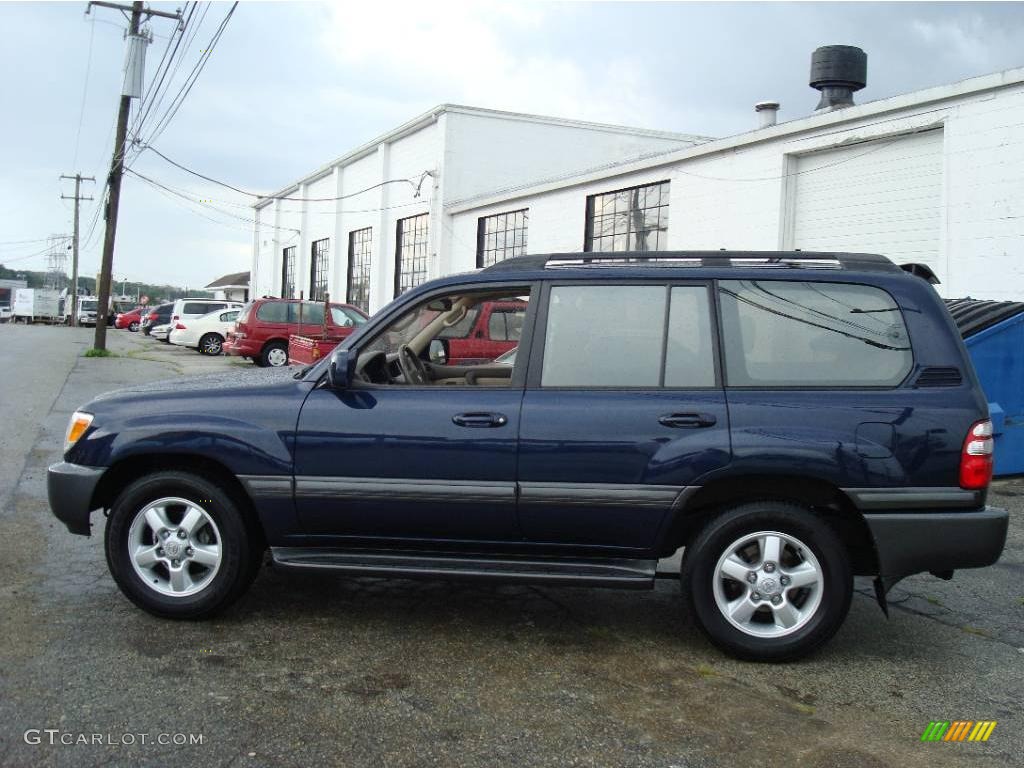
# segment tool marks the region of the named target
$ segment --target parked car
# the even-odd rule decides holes
[[[0,323],[5,323],[9,322],[12,316],[11,309],[9,305],[2,305],[0,308]]]
[[[243,308],[243,303],[231,301],[201,298],[185,298],[175,300],[171,314],[171,325],[179,321],[192,320],[197,319],[217,310],[238,309]]]
[[[165,343],[169,343],[169,335],[172,328],[173,327],[171,323],[160,323],[162,324],[152,326],[149,335],[153,338]]]
[[[178,321],[172,325],[168,339],[170,343],[195,349],[205,355],[216,356],[221,354],[223,341],[228,331],[233,328],[239,313],[238,308],[229,310],[217,310],[197,319]]]
[[[169,323],[174,304],[172,303],[167,303],[155,307],[143,314],[140,325],[140,329],[144,335],[150,335],[154,326]]]
[[[242,308],[235,329],[229,332],[223,347],[225,354],[252,359],[257,365],[278,367],[288,364],[288,343],[290,335],[318,336],[324,333],[324,304],[319,302],[301,302],[301,326],[300,322],[300,301],[296,299],[275,299],[265,298],[251,301]],[[358,308],[349,304],[331,303],[327,319],[326,328],[328,341],[344,339],[367,321],[367,315]]]
[[[157,616],[194,619],[211,616],[238,598],[253,580],[268,545],[276,565],[379,576],[498,579],[547,584],[653,588],[658,560],[683,548],[681,581],[687,609],[714,644],[741,658],[774,661],[804,656],[829,641],[850,609],[854,575],[874,576],[879,604],[902,577],[927,571],[948,580],[956,569],[991,565],[1004,549],[1008,515],[986,504],[992,469],[992,428],[984,395],[950,315],[929,282],[877,255],[752,252],[520,256],[473,273],[432,280],[402,295],[312,367],[242,383],[164,382],[107,395],[84,405],[70,418],[64,460],[48,469],[52,512],[74,533],[89,534],[91,510],[106,510],[105,547],[112,576],[128,599]],[[527,304],[515,364],[445,365],[428,360],[430,347],[481,304],[512,301]]]
[[[116,315],[114,323],[115,327],[119,329],[126,329],[132,332],[138,331],[141,324],[143,312],[148,311],[145,307],[138,307]]]

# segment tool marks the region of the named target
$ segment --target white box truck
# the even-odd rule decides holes
[[[60,293],[55,290],[32,288],[16,289],[12,311],[12,321],[29,323],[42,322],[52,323],[61,321],[59,307]]]

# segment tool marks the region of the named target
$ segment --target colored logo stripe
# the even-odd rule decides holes
[[[996,725],[996,721],[979,721],[971,732],[970,736],[968,738],[969,741],[987,741]]]
[[[974,722],[968,721],[954,721],[945,736],[943,741],[963,741]]]
[[[931,721],[925,729],[920,738],[921,742],[928,742],[947,741],[951,742],[976,741],[987,741],[996,726],[997,721]]]

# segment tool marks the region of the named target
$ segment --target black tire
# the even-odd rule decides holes
[[[137,332],[139,329],[139,323],[137,322],[131,322],[128,327],[129,332]]]
[[[793,660],[810,654],[826,643],[840,627],[848,612],[852,598],[853,580],[848,554],[840,539],[830,526],[809,510],[796,504],[776,501],[762,501],[742,504],[726,510],[711,520],[685,550],[681,571],[683,590],[687,607],[711,642],[722,650],[740,659],[763,662],[777,662]],[[791,536],[803,543],[818,561],[822,576],[821,601],[807,622],[791,633],[780,637],[761,637],[746,633],[732,624],[719,608],[715,596],[716,569],[719,559],[732,544],[744,536],[761,531],[772,531]]]
[[[201,354],[211,356],[219,356],[222,352],[223,337],[216,333],[210,332],[202,336],[199,341],[197,349]]]
[[[125,596],[142,609],[158,617],[176,619],[201,619],[210,617],[226,608],[245,592],[255,577],[262,560],[263,547],[260,533],[245,517],[231,496],[210,479],[184,471],[167,470],[143,477],[128,485],[113,504],[106,527],[105,547],[108,566],[115,581]],[[209,583],[196,593],[185,596],[163,595],[144,580],[133,565],[129,549],[132,522],[153,502],[168,497],[177,497],[198,504],[213,521],[220,536],[221,560]]]
[[[287,344],[280,341],[270,341],[263,348],[260,355],[258,364],[262,367],[280,367],[287,364]],[[272,363],[271,359],[275,350],[280,350],[284,352],[284,363]]]

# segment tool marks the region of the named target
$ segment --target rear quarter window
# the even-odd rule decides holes
[[[271,323],[284,323],[288,322],[288,313],[289,303],[285,302],[268,302],[260,305],[255,316],[261,321]]]
[[[899,308],[887,292],[875,287],[841,283],[743,280],[719,282],[727,384],[734,387],[825,387],[896,386],[905,378],[914,362],[909,337]]]
[[[199,315],[204,315],[216,310],[224,308],[224,305],[211,304],[196,302],[187,302],[183,304],[182,314]]]

